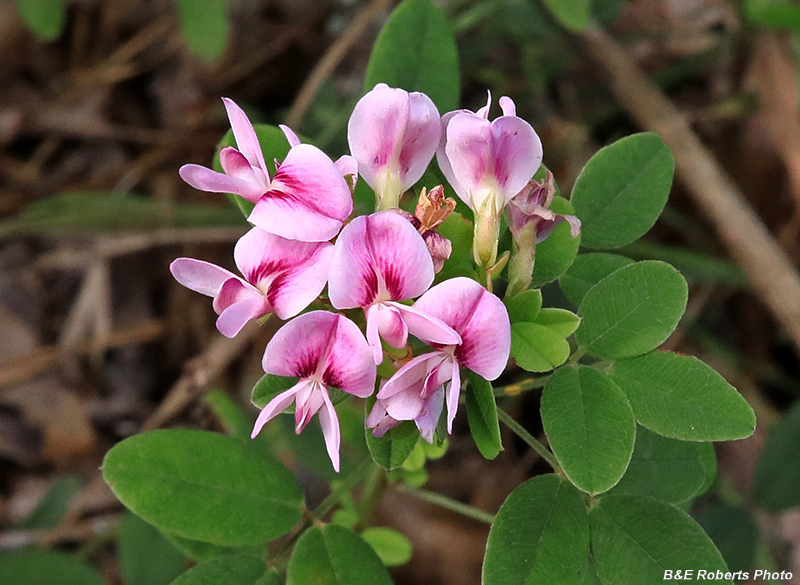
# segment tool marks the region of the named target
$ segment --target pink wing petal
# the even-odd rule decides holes
[[[418,299],[413,307],[441,319],[461,335],[463,343],[455,349],[455,356],[460,364],[476,372],[488,380],[494,380],[503,372],[509,356],[511,340],[510,323],[506,309],[501,300],[484,289],[480,284],[466,277],[457,277],[443,282],[435,286]]]
[[[214,311],[219,315],[230,306],[236,303],[249,298],[257,298],[263,302],[264,300],[263,294],[257,289],[241,279],[237,277],[226,280],[218,291],[214,298],[213,305]]]
[[[328,453],[335,471],[339,473],[340,467],[339,449],[340,445],[340,429],[337,415],[332,403],[326,391],[322,395],[324,403],[320,413],[320,422]]]
[[[374,305],[378,307],[378,314],[379,318],[378,325],[380,336],[392,347],[399,349],[406,346],[408,335],[408,328],[403,319],[402,314],[394,305],[396,304],[387,302]]]
[[[313,416],[318,412],[323,405],[325,396],[327,396],[327,391],[318,381],[312,381],[312,383],[304,387],[296,396],[295,419],[295,430],[296,434],[301,433],[310,421]]]
[[[446,390],[447,406],[447,428],[448,434],[452,434],[452,427],[458,407],[459,397],[461,387],[460,372],[460,367],[459,363],[454,361],[452,364],[451,375],[451,380]]]
[[[255,131],[249,119],[242,109],[229,98],[223,98],[223,102],[225,106],[234,136],[239,151],[245,156],[252,166],[257,166],[267,175],[267,169],[261,148]]]
[[[487,100],[486,104],[477,111],[476,115],[484,119],[488,119],[488,117],[491,105],[492,98],[490,90],[487,90]]]
[[[194,291],[211,297],[215,296],[225,282],[230,279],[239,279],[233,273],[218,266],[204,261],[188,258],[179,258],[170,263],[170,270],[174,278],[182,285]]]
[[[291,148],[302,143],[296,133],[289,127],[281,124],[279,127],[284,134]]]
[[[350,175],[357,177],[358,175],[358,161],[352,156],[348,155],[344,155],[337,159],[334,163],[337,168],[344,178]]]
[[[216,325],[219,331],[226,337],[231,338],[238,334],[244,326],[249,320],[259,318],[269,313],[269,308],[265,300],[261,297],[252,296],[244,299],[233,304],[223,310],[217,320]]]
[[[267,422],[285,410],[294,400],[296,395],[308,385],[314,383],[307,380],[301,380],[291,388],[275,396],[261,411],[258,416],[251,434],[251,438],[255,438]]]
[[[451,345],[456,345],[461,343],[461,336],[451,327],[439,318],[431,316],[416,308],[396,303],[387,302],[386,304],[393,306],[400,314],[403,320],[408,328],[408,332],[428,344]]]
[[[391,399],[396,395],[413,389],[413,393],[421,397],[425,380],[433,370],[447,359],[446,355],[439,351],[433,351],[413,358],[396,372],[382,387],[378,393],[377,398],[385,402]]]
[[[439,390],[430,396],[426,401],[422,413],[414,419],[423,439],[432,444],[435,430],[437,426],[443,408],[444,398],[444,390]]]
[[[385,211],[368,216],[357,217],[343,229],[336,243],[329,280],[329,296],[334,307],[341,309],[346,308],[365,307],[377,301],[410,299],[423,293],[433,281],[433,264],[425,242],[413,226],[401,216],[391,211]]]
[[[516,116],[516,108],[515,104],[512,99],[506,96],[504,96],[499,99],[499,103],[503,112],[503,116]]]
[[[372,352],[374,363],[378,366],[383,360],[383,350],[381,344],[379,332],[379,323],[380,317],[379,313],[381,305],[380,303],[375,303],[366,310],[366,339]]]
[[[494,175],[504,197],[500,208],[525,187],[541,164],[543,151],[540,139],[529,123],[517,117],[503,116],[493,121],[491,125],[491,139],[492,143]]]
[[[264,191],[255,183],[238,178],[229,176],[195,164],[183,165],[179,170],[179,174],[183,180],[191,186],[202,191],[218,193],[233,193],[241,196],[251,202],[256,202]]]
[[[378,173],[392,165],[398,165],[398,159],[404,132],[409,116],[409,94],[401,89],[390,88],[386,84],[380,83],[358,101],[348,122],[348,141],[351,153],[358,161],[360,173],[366,182],[374,189],[376,185],[376,177]]]

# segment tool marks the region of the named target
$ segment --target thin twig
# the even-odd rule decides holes
[[[438,493],[418,488],[409,488],[402,491],[423,500],[470,518],[490,525],[494,522],[495,516],[489,513]]]
[[[777,244],[738,188],[695,134],[684,117],[664,95],[650,83],[643,72],[632,60],[629,53],[595,24],[590,24],[581,35],[588,53],[605,67],[611,79],[612,88],[617,98],[644,128],[658,133],[675,155],[677,173],[696,202],[712,221],[734,260],[743,268],[755,290],[776,318],[791,335],[796,348],[800,349],[800,278],[795,268]]]
[[[374,16],[387,8],[390,0],[372,0],[368,6],[353,20],[344,32],[329,48],[326,53],[309,75],[299,92],[291,108],[286,120],[287,125],[293,128],[298,128],[300,123],[313,102],[321,86],[333,72],[362,34]]]
[[[539,441],[518,423],[507,413],[501,409],[498,409],[498,418],[535,451],[555,470],[559,470],[560,466],[554,455]]]

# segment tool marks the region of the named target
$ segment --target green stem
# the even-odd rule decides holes
[[[494,522],[495,516],[482,510],[440,494],[419,488],[402,490],[421,499],[437,505],[443,508],[453,511],[462,515],[490,525]]]
[[[550,375],[545,376],[533,377],[526,378],[518,382],[512,383],[507,385],[493,388],[495,397],[516,396],[523,392],[544,387]]]
[[[386,471],[376,465],[373,468],[365,484],[362,496],[358,504],[359,520],[354,529],[357,533],[367,527],[373,515],[378,502],[386,485]]]
[[[499,419],[524,441],[546,461],[555,470],[559,470],[560,466],[554,455],[539,441],[534,437],[518,423],[507,413],[503,409],[498,409],[498,415]]]
[[[341,481],[337,487],[315,508],[311,515],[311,523],[320,521],[328,513],[341,501],[342,495],[350,490],[358,484],[371,469],[374,469],[374,464],[371,457],[363,462],[360,466],[345,479]]]

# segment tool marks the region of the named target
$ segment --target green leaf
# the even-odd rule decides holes
[[[357,535],[343,527],[331,524],[323,527],[315,526],[305,531],[298,540],[288,566],[286,584],[293,585],[391,585],[392,581],[387,570],[372,548]]]
[[[566,337],[575,332],[580,323],[580,318],[575,314],[565,309],[553,308],[545,308],[539,312],[534,321],[535,323],[546,326],[560,336]]]
[[[251,394],[251,400],[254,405],[260,409],[264,408],[272,399],[280,393],[289,389],[299,382],[299,378],[293,377],[287,377],[270,374],[266,374],[259,379],[254,387]]]
[[[253,426],[253,419],[245,414],[240,406],[229,396],[225,393],[219,390],[212,390],[205,395],[202,400],[211,407],[216,416],[222,424],[226,433],[236,438],[243,440],[249,440]]]
[[[268,570],[254,585],[285,585],[279,574],[276,570]]]
[[[258,585],[268,569],[266,563],[263,559],[251,555],[239,553],[222,556],[199,564],[188,571],[173,581],[171,585]]]
[[[473,223],[459,213],[454,211],[447,218],[435,231],[443,237],[451,241],[452,249],[451,256],[444,262],[443,271],[453,269],[466,260],[471,262],[471,254],[473,234]]]
[[[213,226],[242,226],[241,216],[232,209],[195,204],[173,204],[133,195],[124,195],[108,192],[87,192],[60,193],[30,204],[14,218],[0,223],[0,239],[24,235],[75,236],[84,237],[89,233],[101,233],[132,230],[149,230],[161,228]]]
[[[540,475],[518,487],[503,503],[489,532],[482,574],[482,585],[523,585],[540,583],[550,585],[574,585],[582,582],[588,572],[589,538],[589,526],[585,506],[579,492],[567,482],[553,475]]]
[[[205,61],[212,62],[218,59],[222,54],[226,46],[230,25],[226,8],[226,0],[175,0],[182,29],[189,48],[193,53]]]
[[[531,289],[520,292],[509,299],[504,300],[509,316],[511,323],[524,322],[534,322],[542,307],[542,295],[540,289]]]
[[[754,497],[768,511],[776,512],[797,505],[800,501],[800,466],[790,463],[796,461],[797,453],[800,448],[800,402],[796,402],[792,408],[771,428],[759,457],[754,477]]]
[[[503,450],[498,419],[496,403],[491,383],[477,374],[470,372],[466,393],[466,404],[469,427],[478,449],[485,458],[492,460]]]
[[[63,476],[55,480],[46,494],[32,512],[24,519],[16,524],[15,528],[25,530],[54,528],[59,524],[67,512],[70,504],[80,489],[81,479],[79,475],[72,474]]]
[[[749,282],[743,270],[732,262],[712,257],[707,254],[689,250],[681,247],[666,246],[661,244],[642,241],[638,241],[620,249],[619,252],[636,260],[652,259],[664,261],[672,265],[677,269],[690,281],[739,285],[745,285]]]
[[[749,572],[754,569],[756,558],[756,546],[759,540],[759,532],[757,524],[747,509],[742,506],[736,506],[725,504],[721,504],[708,509],[699,511],[695,516],[698,522],[713,541],[731,571],[738,571]]]
[[[725,583],[733,585],[730,578],[724,579],[727,569],[721,556],[701,527],[684,512],[670,504],[642,496],[624,495],[609,495],[599,499],[598,503],[590,512],[592,551],[597,573],[604,585],[655,584],[665,582],[665,571],[695,569],[694,578],[699,581],[709,574],[713,575],[714,583]],[[716,571],[721,571],[723,577],[716,581]]]
[[[47,41],[53,41],[61,35],[65,23],[66,11],[62,0],[15,0],[20,15],[30,29],[41,39]]]
[[[532,276],[532,287],[539,287],[555,280],[564,274],[576,259],[582,236],[572,237],[568,222],[561,222],[549,236],[546,240],[536,245],[534,270]],[[553,200],[550,209],[556,213],[572,215],[576,214],[572,205],[567,199],[557,196]]]
[[[216,545],[210,543],[189,539],[173,534],[166,532],[161,533],[174,547],[182,552],[187,557],[197,562],[201,562],[213,559],[228,554],[241,552],[242,548],[227,547]]]
[[[577,306],[581,304],[583,298],[590,288],[615,271],[634,262],[631,258],[607,253],[590,253],[579,255],[564,275],[560,276],[559,283],[562,290],[569,300]]]
[[[18,585],[103,585],[104,581],[100,577],[93,569],[75,556],[35,549],[24,550],[0,553],[0,583]]]
[[[585,166],[576,180],[571,200],[582,223],[581,232],[583,245],[590,248],[612,248],[626,245],[637,239],[650,229],[663,209],[670,191],[674,169],[674,159],[671,152],[658,135],[651,133],[641,133],[624,138],[598,151]]]
[[[554,17],[564,26],[570,30],[577,32],[582,30],[587,26],[592,9],[592,4],[591,0],[544,0],[544,3],[548,8]]]
[[[670,265],[656,261],[643,261],[618,269],[587,291],[577,311],[582,321],[576,333],[577,342],[589,353],[604,359],[623,358],[642,354],[656,348],[667,339],[676,327],[685,309],[688,297],[688,287],[684,278]]]
[[[746,12],[747,18],[755,24],[767,27],[786,28],[796,31],[800,29],[800,6],[789,0],[746,0],[743,2]]]
[[[118,555],[120,570],[126,585],[166,585],[183,572],[186,562],[184,555],[173,547],[157,529],[133,514],[129,513],[122,517],[119,530]]]
[[[625,395],[601,373],[592,367],[581,366],[560,368],[549,379],[543,390],[541,401],[542,422],[550,445],[570,481],[578,488],[593,495],[607,491],[617,483],[625,472],[633,452],[636,426],[632,410]]]
[[[370,545],[386,567],[403,565],[410,560],[413,550],[412,545],[408,538],[398,531],[384,527],[369,527],[361,533],[362,539]]]
[[[373,459],[379,466],[387,470],[397,469],[404,463],[414,449],[420,437],[419,431],[412,421],[405,421],[398,426],[390,430],[381,437],[375,437],[372,433],[372,429],[364,429],[368,448]],[[368,408],[371,408],[372,401],[368,401]]]
[[[393,11],[377,38],[370,57],[365,78],[365,91],[369,91],[378,83],[382,82],[392,87],[425,93],[429,96],[442,114],[456,109],[459,105],[460,87],[460,73],[456,45],[452,30],[442,9],[427,0],[404,0]]]
[[[630,463],[625,474],[612,491],[616,494],[636,494],[649,496],[675,504],[680,504],[700,495],[709,487],[716,474],[716,459],[713,443],[689,442],[663,437],[639,426],[636,433],[636,441]]]
[[[569,343],[550,328],[539,324],[523,322],[512,324],[511,330],[512,336],[511,355],[520,367],[531,372],[547,372],[564,363],[570,354]]]
[[[135,513],[160,529],[187,538],[225,546],[239,546],[264,543],[289,531],[300,518],[303,505],[302,494],[291,473],[277,461],[269,460],[261,453],[246,443],[231,437],[209,432],[171,429],[154,431],[131,437],[117,444],[106,454],[103,464],[103,476],[121,502]]]
[[[617,361],[609,373],[610,377],[627,395],[639,423],[654,432],[667,437],[689,441],[723,441],[739,439],[749,436],[754,432],[756,421],[755,414],[741,394],[713,369],[695,357],[660,351],[655,351],[642,356]]]

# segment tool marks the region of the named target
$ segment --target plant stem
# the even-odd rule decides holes
[[[539,441],[534,437],[518,423],[507,413],[503,409],[498,409],[498,417],[506,425],[544,459],[556,471],[560,469],[558,462],[554,455]]]
[[[358,532],[367,527],[374,513],[374,511],[386,485],[386,471],[376,465],[373,468],[365,484],[362,496],[358,504],[359,520],[354,530]]]
[[[465,516],[490,525],[494,522],[495,516],[482,510],[435,492],[417,488],[405,489],[403,491],[421,499],[437,505]]]

